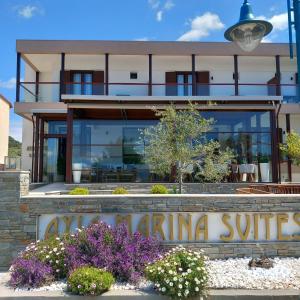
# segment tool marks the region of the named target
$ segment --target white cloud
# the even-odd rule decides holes
[[[158,11],[156,15],[156,19],[158,22],[162,21],[163,13],[163,11],[161,10],[159,11]]]
[[[267,20],[268,22],[272,23],[273,27],[273,31],[283,31],[287,29],[288,29],[288,15],[287,13],[284,13],[280,14],[274,15],[270,18],[268,18],[262,15],[263,16],[258,16],[257,19]]]
[[[288,29],[288,14],[286,13],[281,13],[283,14],[275,15],[271,18],[268,21],[272,23],[273,27],[274,30],[283,31],[287,29]]]
[[[18,15],[21,17],[26,18],[24,19],[29,19],[33,17],[38,14],[43,14],[43,10],[40,8],[34,5],[25,5],[27,6],[22,6],[17,8]]]
[[[175,5],[173,1],[174,0],[167,0],[164,2],[162,2],[158,0],[148,0],[148,3],[152,9],[156,12],[156,20],[159,22],[161,22],[163,18],[164,13],[167,11],[171,10]]]
[[[272,43],[272,38],[268,37],[264,37],[262,40],[262,43]]]
[[[217,14],[209,13],[211,12],[207,12],[201,16],[198,16],[189,22],[191,27],[189,31],[188,31],[178,38],[179,41],[197,41],[204,37],[205,37],[209,36],[212,31],[220,30],[224,28],[225,26],[221,21],[219,16]]]
[[[9,80],[5,81],[0,80],[0,87],[3,88],[7,89],[11,89],[15,88],[16,84],[16,78],[14,77],[10,78]]]
[[[134,40],[136,41],[149,41],[149,38],[147,37],[141,37],[143,38],[138,38]]]
[[[148,0],[148,4],[150,5],[152,9],[158,9],[158,8],[160,5],[160,1],[156,0]]]
[[[172,9],[175,5],[173,1],[171,0],[167,0],[164,5],[164,9],[167,10],[168,10]]]

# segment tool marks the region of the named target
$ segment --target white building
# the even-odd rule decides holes
[[[189,100],[198,103],[202,115],[215,117],[216,125],[209,138],[217,139],[224,147],[229,146],[235,150],[237,159],[231,163],[232,170],[240,172],[226,180],[277,181],[300,181],[300,170],[278,154],[278,142],[284,141],[286,133],[292,129],[300,133],[300,108],[296,93],[296,62],[289,59],[289,44],[262,44],[249,55],[230,43],[92,41],[51,41],[17,40],[17,90],[15,112],[23,117],[23,140],[22,163],[23,169],[32,171],[33,182],[74,181],[75,171],[79,171],[82,182],[110,182],[125,181],[144,182],[166,180],[169,178],[157,178],[143,162],[143,147],[139,142],[140,130],[157,122],[152,109],[153,105],[161,108],[173,102],[178,108],[184,108]],[[25,72],[21,74],[21,61],[23,61]]]

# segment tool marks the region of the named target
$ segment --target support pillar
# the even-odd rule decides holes
[[[197,95],[197,91],[196,74],[196,67],[195,54],[192,54],[192,95],[195,96]]]
[[[61,53],[61,64],[60,81],[60,94],[59,98],[61,102],[62,100],[62,98],[61,97],[65,89],[64,74],[65,76],[65,53]]]
[[[107,52],[105,55],[105,95],[109,95],[109,55]]]
[[[16,79],[16,102],[20,102],[20,84],[21,68],[21,54],[19,51],[17,54],[17,62]]]
[[[288,181],[291,182],[292,182],[292,161],[289,156],[288,159]],[[290,114],[286,114],[286,133],[289,134],[290,134],[291,130],[290,118]]]
[[[40,118],[37,114],[36,116],[35,133],[35,143],[34,148],[35,146],[34,153],[34,177],[33,175],[34,180],[33,180],[35,183],[38,182],[39,176],[38,177],[39,167],[39,147],[40,143],[39,139],[40,125]]]
[[[68,108],[67,113],[67,133],[66,152],[66,183],[72,183],[72,158],[73,138],[73,122],[74,110],[70,108]]]
[[[149,74],[148,89],[148,96],[152,96],[152,54],[150,54],[148,55],[149,63]]]
[[[239,94],[239,77],[238,60],[238,55],[234,55],[234,80],[235,92],[235,96],[238,96]]]
[[[272,180],[274,183],[278,183],[279,181],[278,174],[279,162],[279,158],[278,139],[278,134],[276,118],[276,113],[273,109],[271,112],[271,122],[272,142]]]

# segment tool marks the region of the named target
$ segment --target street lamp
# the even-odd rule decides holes
[[[272,31],[273,27],[272,24],[267,21],[263,20],[259,20],[254,17],[251,6],[247,0],[245,0],[241,8],[240,17],[239,22],[227,29],[225,33],[225,37],[227,40],[235,42],[241,49],[247,52],[250,52],[257,48],[264,36],[268,35]]]

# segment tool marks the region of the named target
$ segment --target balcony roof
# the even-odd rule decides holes
[[[257,49],[250,53],[245,52],[233,43],[225,42],[189,42],[167,41],[112,41],[90,40],[16,40],[16,51],[25,54],[58,54],[62,53],[71,54],[103,54],[108,53],[114,55],[146,55],[150,54],[157,55],[192,55],[192,54],[204,56],[230,56],[234,55],[247,56],[273,56],[277,55],[284,56],[289,56],[289,44],[285,43],[262,43]]]

